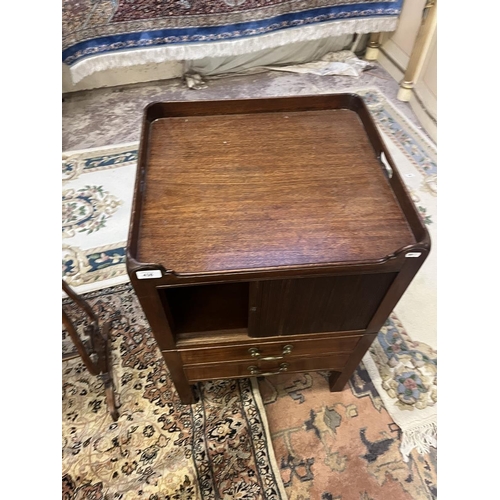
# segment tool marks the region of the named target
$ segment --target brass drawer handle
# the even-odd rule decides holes
[[[277,371],[273,372],[262,372],[255,366],[249,366],[248,369],[249,370],[251,375],[266,376],[277,374],[284,372],[288,370],[288,364],[286,363],[281,363],[279,368]]]
[[[261,351],[257,348],[251,348],[250,347],[249,352],[252,357],[261,361],[270,361],[283,359],[286,355],[288,355],[292,352],[293,346],[294,345],[285,345],[283,348],[282,355],[275,356],[261,357]]]

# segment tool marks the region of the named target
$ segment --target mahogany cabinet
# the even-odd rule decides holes
[[[430,251],[430,238],[361,97],[351,93],[326,95],[262,99],[153,103],[145,109],[127,254],[127,271],[183,403],[194,402],[191,386],[195,381],[254,376],[266,376],[281,372],[330,371],[330,390],[341,391]]]

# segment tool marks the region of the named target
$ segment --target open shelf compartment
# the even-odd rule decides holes
[[[184,334],[200,332],[229,331],[248,328],[249,282],[232,282],[230,283],[194,285],[174,287],[163,287],[158,289],[163,305],[168,314],[171,331],[177,336]]]

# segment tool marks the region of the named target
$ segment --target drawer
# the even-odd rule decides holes
[[[261,358],[272,357],[277,357],[281,358],[285,361],[289,358],[297,356],[316,356],[329,352],[333,353],[352,352],[356,346],[361,336],[351,336],[345,337],[328,339],[300,340],[295,340],[287,342],[282,341],[268,342],[262,341],[258,342],[246,341],[242,344],[223,347],[187,349],[178,350],[185,365],[235,361],[257,361]],[[253,349],[254,355],[250,354]]]
[[[267,376],[280,373],[332,370],[340,371],[346,364],[350,356],[349,352],[348,353],[332,354],[316,357],[296,358],[289,358],[288,360],[268,361],[253,361],[217,363],[198,365],[185,366],[184,370],[187,377],[190,382],[197,381],[233,378],[255,376]]]

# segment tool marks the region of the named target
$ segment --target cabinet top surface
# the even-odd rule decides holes
[[[404,246],[415,243],[414,237],[372,147],[358,113],[345,109],[293,112],[272,112],[159,118],[149,125],[147,166],[145,173],[137,246],[137,259],[142,262],[157,263],[179,273],[197,273],[381,259]]]

